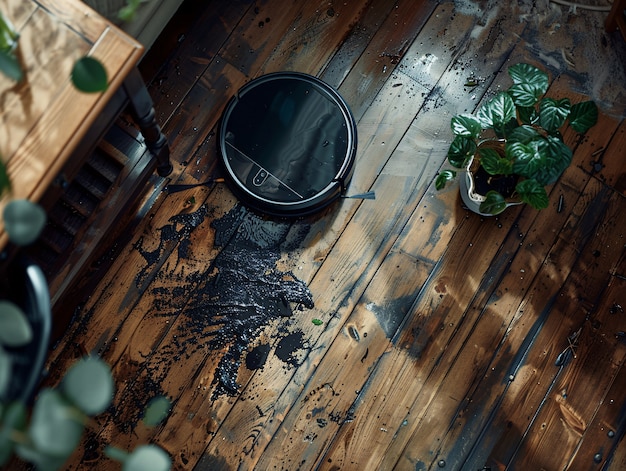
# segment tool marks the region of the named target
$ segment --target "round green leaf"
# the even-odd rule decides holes
[[[571,104],[570,100],[567,97],[560,100],[549,98],[545,98],[541,100],[539,107],[539,118],[541,127],[550,133],[557,131],[565,122],[570,112]]]
[[[546,190],[540,183],[533,179],[528,179],[519,182],[516,186],[516,191],[521,200],[530,205],[536,209],[544,209],[548,207],[549,199]]]
[[[507,139],[507,143],[519,142],[525,144],[527,144],[533,141],[541,139],[542,135],[535,129],[531,126],[527,125],[518,126],[514,131],[510,133]]]
[[[577,133],[583,133],[596,124],[598,117],[598,109],[596,104],[592,101],[588,101],[576,104],[571,107],[570,120],[570,125]]]
[[[11,402],[3,412],[0,423],[2,424],[0,428],[0,466],[3,466],[10,458],[13,452],[14,446],[11,436],[14,430],[20,431],[24,431],[27,423],[27,411],[25,405],[20,402]]]
[[[435,186],[437,190],[443,189],[447,183],[452,180],[456,177],[456,172],[452,170],[444,170],[438,174],[435,180]]]
[[[475,141],[471,138],[464,136],[456,136],[449,148],[447,158],[451,165],[457,168],[462,168],[466,166],[468,161],[475,153],[477,146]]]
[[[12,347],[19,347],[27,344],[33,339],[33,332],[26,316],[20,308],[12,302],[7,300],[0,300],[0,344]]]
[[[522,106],[527,107],[535,105],[539,98],[545,94],[549,85],[549,78],[547,74],[539,69],[529,64],[521,63],[509,67],[508,71],[513,81],[513,85],[508,90],[517,106]]]
[[[5,229],[8,234],[11,241],[18,245],[23,246],[28,245],[36,240],[44,227],[46,222],[46,213],[40,206],[25,199],[17,199],[9,202],[4,208],[3,215]]]
[[[504,198],[501,194],[493,190],[489,190],[485,196],[485,200],[481,203],[479,208],[482,213],[490,214],[495,215],[500,213],[506,209],[506,202]]]
[[[103,412],[111,403],[114,391],[114,384],[109,365],[97,357],[88,356],[75,363],[69,370],[65,376],[62,383],[62,390],[66,397],[77,407],[87,415],[96,415]]]
[[[480,162],[481,166],[485,169],[485,171],[491,175],[508,175],[512,173],[512,164],[510,160],[501,157],[499,153],[495,149],[489,148],[479,148]]]
[[[122,471],[168,471],[171,467],[171,458],[164,450],[155,445],[149,444],[139,446],[133,451],[130,454],[124,462],[122,469]]]
[[[104,449],[104,454],[111,459],[120,462],[124,462],[129,458],[129,453],[115,446],[111,445],[107,445]]]
[[[29,429],[29,435],[36,450],[43,454],[58,457],[68,457],[79,444],[83,432],[84,426],[80,419],[80,413],[67,402],[58,391],[50,389],[44,389],[40,394],[35,404]]]
[[[477,113],[477,117],[484,129],[501,129],[511,121],[516,119],[516,112],[515,105],[511,96],[504,92],[500,92],[489,101],[479,108]]]
[[[102,92],[106,90],[108,86],[107,72],[102,63],[93,57],[85,56],[75,62],[71,75],[72,82],[77,89],[86,93],[93,93]]]
[[[147,426],[155,426],[160,424],[169,414],[171,406],[170,400],[164,396],[157,396],[150,400],[145,410],[143,420]]]
[[[6,76],[12,80],[16,82],[20,82],[23,77],[23,72],[19,62],[15,55],[12,53],[0,50],[0,71]]]
[[[480,121],[472,115],[461,114],[461,115],[456,116],[451,119],[451,127],[454,134],[458,136],[464,136],[473,138],[477,138],[482,130]]]
[[[533,82],[536,83],[541,84],[547,88],[548,86],[548,75],[536,67],[526,63],[518,63],[508,68],[508,72],[514,84],[515,83]]]
[[[548,185],[554,183],[571,163],[573,155],[572,150],[558,137],[549,136],[540,142],[539,149],[539,154],[541,155],[543,163],[532,176],[542,185]]]

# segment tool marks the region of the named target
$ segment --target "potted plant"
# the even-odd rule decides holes
[[[441,171],[435,179],[436,190],[444,188],[446,183],[462,173],[460,184],[461,196],[468,208],[482,215],[497,215],[511,205],[526,203],[537,209],[545,209],[548,205],[547,186],[553,184],[570,164],[572,159],[572,151],[564,142],[560,130],[567,125],[580,134],[584,133],[597,122],[598,110],[594,101],[586,101],[574,104],[567,98],[557,99],[545,97],[549,82],[548,74],[533,66],[522,62],[507,68],[513,83],[507,90],[499,93],[479,108],[476,114],[460,114],[451,118],[451,128],[455,136],[448,150],[447,159],[454,168]]]

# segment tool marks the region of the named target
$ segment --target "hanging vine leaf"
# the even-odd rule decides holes
[[[72,82],[77,89],[86,93],[96,93],[105,91],[108,86],[108,80],[106,70],[101,62],[93,57],[85,56],[78,60],[74,65],[71,75]]]
[[[7,392],[10,385],[12,374],[12,358],[4,349],[0,343],[0,398],[4,396]],[[1,466],[3,462],[1,457],[3,452],[3,447],[2,438],[0,435],[0,465]],[[2,418],[3,414],[3,410],[0,410],[0,422],[3,422]],[[2,405],[0,402],[0,406]],[[0,434],[2,433],[0,430]]]
[[[40,454],[55,457],[68,457],[79,444],[84,428],[84,424],[77,420],[77,412],[58,391],[50,389],[44,389],[39,395],[34,407],[28,433],[35,451]]]
[[[9,78],[17,82],[21,81],[23,74],[20,64],[15,54],[15,50],[18,44],[19,34],[8,19],[0,10],[0,71]]]
[[[11,182],[7,170],[5,163],[0,159],[0,197],[6,192],[10,192],[11,188]]]

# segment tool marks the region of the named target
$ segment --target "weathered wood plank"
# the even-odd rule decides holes
[[[393,438],[395,444],[399,443],[397,428],[403,423],[406,416],[406,410],[395,405],[405,403],[399,398],[394,399],[388,391],[389,384],[384,378],[393,377],[395,371],[399,375],[404,375],[406,370],[413,371],[414,367],[410,366],[414,361],[413,357],[406,358],[406,352],[398,351],[399,358],[395,359],[395,352],[383,359],[377,369],[380,373],[380,387],[376,378],[368,388],[372,391],[361,400],[365,403],[359,406],[366,410],[376,410],[376,417],[385,417],[379,422],[387,424],[380,427],[389,431],[389,433],[379,433],[376,441],[379,445],[383,451]],[[447,143],[437,141],[437,134],[448,135],[446,130],[450,115],[455,113],[458,108],[471,107],[475,97],[463,90],[466,77],[459,75],[455,67],[451,67],[447,74],[443,76],[442,83],[447,84],[446,88],[433,94],[432,100],[438,104],[422,118],[418,115],[416,129],[422,128],[426,131],[423,137],[433,146],[433,141],[438,143],[445,151]],[[343,450],[336,451],[337,456],[328,454],[329,463],[327,467],[331,468],[338,463],[346,465],[351,462],[356,461],[360,454],[367,464],[360,462],[361,466],[376,466],[375,461],[367,461],[371,450],[371,435],[363,436],[362,432],[354,430],[358,425],[356,420],[353,424],[345,425],[339,436],[349,437],[351,446],[356,449],[349,459],[342,456]],[[442,282],[434,288],[432,300],[429,296],[424,298],[425,311],[430,312],[434,307],[435,300],[443,295],[446,283]],[[454,64],[462,64],[470,57],[474,57],[471,47],[464,51],[458,51],[459,55],[455,57]],[[440,322],[434,321],[433,330],[425,329],[423,324],[415,327],[414,332],[423,332],[423,340],[436,330]],[[419,388],[405,388],[404,394],[410,397],[409,404],[414,400]],[[369,402],[379,400],[384,396],[388,403],[375,405]],[[335,440],[339,447],[349,446],[339,440]],[[499,70],[501,63],[494,62],[494,70]],[[409,341],[399,341],[400,345],[410,345]],[[418,209],[413,217],[418,219],[420,214]],[[380,457],[381,453],[370,453],[374,457]],[[430,201],[433,196],[431,192],[425,201]],[[508,53],[500,57],[501,62],[505,60]],[[413,232],[422,232],[418,225]],[[393,169],[397,164],[390,163],[389,167]],[[440,243],[445,245],[448,241],[441,239]],[[413,352],[418,355],[419,350],[423,347],[418,348]],[[446,254],[454,259],[457,255]],[[483,73],[488,74],[488,69],[483,69]],[[441,321],[441,325],[446,325],[445,321]],[[391,463],[387,463],[383,466],[391,466]],[[502,228],[502,221],[497,224]],[[440,279],[447,280],[447,275]],[[420,74],[419,69],[413,73]],[[421,324],[420,320],[415,323]],[[403,362],[398,359],[403,358]],[[370,458],[374,460],[380,458]]]
[[[585,253],[574,266],[553,304],[546,307],[544,318],[540,317],[531,325],[524,327],[521,322],[508,333],[510,348],[513,353],[517,352],[516,369],[512,361],[504,361],[508,355],[505,351],[498,353],[490,367],[496,371],[502,371],[502,377],[508,373],[515,375],[512,382],[488,376],[481,387],[485,391],[492,387],[502,390],[496,410],[488,412],[495,415],[483,426],[485,433],[474,446],[467,465],[506,463],[518,448],[521,436],[533,421],[547,394],[553,397],[563,389],[552,383],[558,378],[560,371],[555,365],[556,358],[568,345],[567,338],[581,326],[585,329],[584,320],[587,315],[587,308],[594,298],[598,298],[606,283],[606,278],[591,280],[585,285],[588,295],[587,301],[571,297],[576,291],[574,286],[585,281],[584,268],[589,262],[593,263],[593,247],[597,242],[592,238],[579,249],[571,246],[571,242],[578,244],[579,237],[585,238],[584,232],[573,237],[567,229],[550,253],[549,264],[555,267],[565,267],[569,256]],[[463,411],[463,416],[475,416],[477,406],[471,406]],[[599,237],[606,242],[612,238],[609,231],[603,231]],[[474,394],[471,399],[475,405],[482,399],[481,394]],[[537,281],[544,285],[550,278],[543,276]],[[595,208],[591,204],[591,209],[587,209],[589,216]],[[579,208],[575,208],[573,215],[579,214]],[[565,451],[566,445],[562,444],[559,449]],[[489,448],[494,447],[488,460]],[[612,250],[607,256],[616,256]],[[582,206],[588,204],[583,197]],[[597,182],[591,181],[592,187]],[[591,187],[585,191],[592,192]],[[599,191],[596,184],[595,192]],[[595,201],[601,201],[601,196]]]
[[[626,301],[623,281],[610,275],[615,268],[624,268],[623,247],[619,242],[626,230],[625,226],[609,216],[602,225],[608,228],[601,230],[602,246],[613,252],[621,253],[621,265],[612,264],[606,267],[607,283],[608,287],[603,291],[596,307],[588,313],[583,324],[575,356],[565,368],[561,377],[557,377],[554,389],[546,396],[546,400],[534,423],[528,430],[520,445],[521,449],[516,460],[516,466],[525,467],[543,466],[547,468],[600,469],[615,442],[608,432],[619,430],[623,425],[623,405],[626,400],[626,392],[623,388],[623,369],[626,347],[616,334],[623,328],[624,322],[618,307]],[[554,453],[554,443],[559,443],[559,453]],[[614,199],[610,205],[608,213],[616,207]],[[593,371],[594,381],[589,381],[589,376]],[[613,260],[620,259],[616,253]],[[613,198],[622,199],[617,194]],[[582,266],[579,273],[584,273]]]
[[[316,301],[317,316],[323,320],[332,315],[332,305],[347,296],[352,296],[354,277],[362,277],[362,268],[355,256],[356,247],[362,247],[364,251],[375,250],[371,236],[358,243],[354,239],[347,241],[345,247],[333,247],[334,240],[333,234],[346,231],[343,228],[360,205],[364,215],[370,214],[372,201],[366,201],[361,204],[356,200],[344,200],[339,207],[335,207],[336,217],[327,220],[322,219],[311,227],[309,234],[315,244],[311,246],[305,242],[306,247],[296,263],[299,269],[297,273],[300,278],[306,280],[315,275],[320,277],[324,286],[319,290],[309,285],[315,299],[319,298],[314,293],[326,292],[328,296],[321,298],[323,305]],[[390,126],[402,118],[407,126],[411,121],[420,103],[407,103],[405,111],[394,116],[389,114],[388,100],[383,100],[381,107],[372,110],[372,116],[378,115],[383,124],[372,128],[366,132],[360,129],[359,133],[365,137],[365,143],[362,147],[362,156],[370,161],[379,161],[379,165],[364,166],[356,166],[351,187],[370,189],[377,174],[376,167],[382,165],[388,154],[380,151],[378,143],[367,139],[368,132],[383,133],[388,140],[387,152],[391,152],[403,134],[403,126]],[[241,394],[246,395],[248,390],[254,391],[262,389],[264,393],[253,403],[248,403],[253,412],[257,406],[269,415],[262,420],[271,419],[272,405],[277,398],[271,394],[280,394],[285,380],[283,365],[277,360],[266,364],[263,375],[260,379],[255,375],[252,382]],[[241,441],[234,440],[233,456],[241,456],[241,442],[245,443],[250,430],[240,416],[228,416],[229,422],[223,426],[231,429],[225,436],[242,435]],[[325,261],[328,252],[331,248],[342,256],[333,257],[332,266],[324,267],[321,273],[317,271],[321,262],[311,262],[316,260]],[[212,439],[222,456],[230,453],[226,442],[220,439],[221,434]],[[386,191],[394,191],[395,197],[383,201],[392,201],[401,197],[409,197],[410,191],[403,186]],[[365,233],[361,222],[353,229],[360,237]],[[367,218],[380,218],[381,214],[375,212]],[[320,328],[313,326],[312,333],[319,335]],[[275,375],[282,381],[267,381]],[[384,216],[380,223],[392,224]],[[402,205],[398,204],[394,212],[403,210]],[[275,427],[270,420],[266,427]],[[307,321],[307,331],[311,330],[308,326],[313,324]],[[250,414],[246,416],[254,419],[254,415]],[[362,253],[363,261],[368,259]],[[321,238],[315,234],[324,234]],[[272,393],[274,387],[279,389]],[[385,124],[389,119],[389,127]],[[312,340],[308,340],[312,347]],[[262,445],[255,445],[258,449]],[[385,192],[380,193],[383,197]]]
[[[606,142],[603,146],[599,146],[590,154],[586,168],[590,173],[600,179],[623,195],[626,195],[626,173],[623,156],[626,155],[626,122],[622,122],[620,128],[616,131],[611,140]]]
[[[418,34],[436,6],[436,2],[429,0],[422,0],[418,2],[407,0],[394,3],[381,1],[372,2],[362,20],[351,29],[351,33],[324,69],[321,78],[341,90],[344,99],[348,102],[355,117],[359,120],[406,53],[414,38]],[[348,58],[355,58],[359,57],[353,64]]]
[[[126,335],[131,332],[134,332],[136,328],[133,325],[137,326],[140,319],[135,319],[130,321],[123,329],[118,329],[117,334],[118,334],[117,338],[121,346],[130,340]],[[108,347],[108,342],[106,339],[116,334],[112,332],[107,333],[105,338],[98,334],[98,332],[105,332],[105,324],[102,324],[102,329],[90,327],[90,332],[92,332],[94,341],[100,342],[100,346],[107,345]],[[123,371],[123,376],[132,378],[133,372],[136,368],[132,366],[139,359],[131,359],[127,360],[123,360],[119,363],[125,365]],[[158,339],[162,335],[157,332],[140,332],[131,334],[141,339],[145,338],[149,339],[156,338]],[[105,357],[117,365],[118,362],[115,356],[115,347],[108,349]],[[128,282],[132,282],[132,280],[128,280],[124,283],[131,289],[127,292],[130,296],[129,300],[138,297],[140,293],[136,291],[136,288],[130,288]],[[145,307],[139,307],[140,310],[148,309],[149,303],[147,303]],[[128,306],[122,306],[124,311],[128,312]],[[126,332],[126,334],[122,334],[122,338],[120,339],[119,333]],[[132,385],[133,380],[129,380],[129,385]],[[120,385],[123,390],[125,384],[123,383]],[[162,256],[166,258],[167,253],[163,253]],[[152,221],[152,223],[156,225],[158,221]],[[120,289],[116,284],[114,289]],[[158,241],[153,240],[152,244],[154,244]],[[138,346],[140,352],[142,351],[140,346]],[[130,306],[132,309],[133,305],[131,302]],[[168,249],[168,250],[172,250],[173,246]],[[128,365],[130,365],[130,370],[128,369]],[[105,344],[101,344],[104,340]],[[412,117],[412,114],[408,116]]]
[[[479,379],[486,370],[491,357],[486,353],[498,346],[508,323],[514,320],[521,301],[516,296],[523,296],[532,281],[532,276],[542,265],[546,253],[551,244],[545,233],[528,232],[531,223],[537,226],[547,228],[553,223],[557,229],[565,220],[565,214],[555,214],[551,211],[538,213],[536,221],[521,219],[516,228],[512,230],[508,240],[502,244],[502,253],[492,263],[494,268],[506,269],[506,264],[512,262],[507,275],[496,271],[487,278],[486,291],[475,300],[474,310],[481,313],[475,327],[461,327],[470,337],[465,339],[460,332],[454,343],[448,344],[445,358],[449,355],[450,360],[441,360],[438,365],[455,364],[449,374],[442,366],[438,366],[439,373],[430,376],[425,388],[432,383],[433,387],[440,381],[446,390],[453,389],[459,391],[454,396],[418,399],[412,411],[413,420],[419,421],[421,425],[412,432],[411,427],[402,429],[402,433],[413,433],[414,438],[405,447],[404,467],[411,463],[429,463],[439,455],[435,444],[445,440],[439,431],[449,428],[443,424],[455,424],[453,419],[459,412],[467,394],[464,389]],[[471,441],[472,431],[456,424],[449,432],[453,438],[449,440],[456,448],[444,454],[446,460],[454,466],[467,450],[462,452],[463,440]],[[462,425],[468,418],[488,415],[485,411],[472,414],[464,414],[457,419]],[[488,303],[483,305],[490,296],[492,280],[498,280],[499,285]],[[532,252],[519,249],[520,237],[524,237],[524,243],[533,248]],[[577,192],[565,191],[565,199],[569,201],[578,197]],[[387,456],[397,456],[398,451],[394,449]],[[469,350],[455,357],[457,350]],[[484,389],[488,396],[496,389]],[[477,403],[484,407],[486,397]],[[395,443],[401,445],[402,441],[395,437]],[[495,337],[484,336],[499,332]],[[467,426],[475,427],[471,420]],[[481,345],[477,351],[473,345]],[[527,305],[527,309],[532,309],[532,305]],[[531,273],[530,277],[522,273]],[[482,293],[482,288],[476,292]]]
[[[344,261],[334,269],[333,274],[330,278],[330,281],[334,281],[340,278],[344,280],[346,276],[354,276],[348,274],[353,271],[352,267],[355,261],[348,262]],[[396,86],[403,81],[398,78],[394,83],[388,85],[387,89],[389,90],[389,94],[393,97],[393,99],[399,102],[403,101],[403,93],[409,93],[405,91],[411,88],[415,88],[415,84],[408,83],[408,87],[406,86],[402,88],[402,92],[400,93],[393,88],[400,88]],[[214,440],[216,443],[216,448],[217,446],[215,453],[218,453],[218,449],[221,456],[224,452],[224,445],[223,440]],[[380,149],[381,144],[385,146],[385,141],[381,141],[383,143],[375,142],[372,144],[377,144],[376,147],[373,147],[373,150]],[[361,171],[373,172],[371,164],[365,171],[361,166]],[[419,165],[412,173],[420,174]],[[225,433],[225,436],[231,438],[233,432]],[[358,185],[359,179],[355,174],[355,182],[354,184]],[[346,254],[354,253],[354,247],[351,247],[351,251],[346,252]],[[311,285],[311,290],[315,293],[313,286],[315,286],[315,280]],[[237,423],[241,424],[241,421],[237,421],[233,417],[233,424]],[[346,275],[340,277],[339,275],[346,270]],[[285,400],[286,402],[290,401],[289,396],[285,396]],[[428,181],[427,177],[428,173],[422,176],[426,179],[423,181]],[[359,123],[360,127],[363,122],[368,120],[365,118]],[[401,132],[402,127],[394,126],[400,130],[396,132]],[[431,169],[430,173],[431,179],[434,173]],[[366,135],[366,141],[369,146],[370,143]],[[357,192],[363,187],[357,186]],[[333,261],[332,267],[334,267],[337,262]],[[386,92],[380,94],[383,96],[387,96]],[[390,141],[386,141],[390,145],[394,142]],[[359,129],[359,135],[362,136],[363,134]],[[340,267],[341,272],[337,272],[337,269]],[[331,301],[335,297],[329,296]],[[266,464],[260,464],[261,467],[266,466]],[[376,167],[374,165],[373,170],[376,171]],[[343,237],[347,237],[345,231]],[[343,257],[340,257],[339,259],[340,263]],[[319,279],[319,273],[316,277],[316,279]],[[350,258],[355,258],[352,254]],[[426,159],[426,163],[428,164],[428,159]],[[357,173],[359,168],[357,165]],[[367,202],[363,204],[367,206]],[[327,294],[331,294],[327,291],[326,292]],[[269,455],[272,454],[270,450]],[[394,172],[390,172],[391,175]],[[333,286],[333,292],[335,289]],[[261,410],[264,410],[263,406]],[[316,307],[319,309],[319,306]],[[357,274],[360,272],[356,272]],[[324,267],[321,268],[324,269]],[[209,457],[206,458],[209,459]],[[390,108],[385,108],[388,109]],[[347,272],[346,269],[347,267]],[[237,432],[240,433],[242,432]]]
[[[611,251],[599,250],[605,246],[600,239],[590,241],[592,247],[583,251],[582,247],[578,250],[584,254],[573,273],[569,277],[567,283],[568,288],[563,292],[575,293],[582,310],[578,312],[579,317],[567,316],[560,326],[559,334],[554,334],[549,341],[553,342],[552,351],[560,350],[560,344],[572,331],[577,329],[584,318],[585,311],[593,308],[602,289],[606,283],[606,274],[596,270],[589,271],[589,266],[610,266],[616,256],[613,248]],[[577,150],[579,165],[584,166],[588,155],[603,142],[607,141],[616,128],[617,122],[602,115],[601,120],[592,138],[584,141]],[[590,201],[591,207],[582,217],[576,210],[573,214],[565,234],[577,226],[584,226],[580,231],[581,236],[592,234],[593,230],[590,226],[599,213],[604,213],[602,198],[597,198],[597,205]],[[552,193],[560,198],[563,194],[563,206],[567,212],[574,202],[567,194],[571,194],[570,188],[580,188],[580,184],[586,180],[580,173],[568,171],[561,180],[562,186],[557,185]],[[519,402],[518,397],[526,397],[531,393],[518,391],[510,399],[506,399],[504,403],[497,406],[507,411],[496,423],[501,427],[514,421],[509,408],[515,409]],[[486,455],[480,450],[494,445],[487,445],[492,440],[500,440],[500,447],[507,443],[506,432],[501,439],[495,431],[482,438],[485,443],[476,445],[475,455],[483,454],[483,460]],[[551,255],[548,261],[559,266],[568,267],[567,258],[558,263],[555,255]],[[561,244],[569,245],[572,240],[571,235],[560,235]],[[548,371],[548,376],[539,381],[545,386],[553,380]],[[543,399],[539,391],[537,398],[524,400],[537,404]],[[538,368],[532,370],[525,368],[525,374],[535,375],[542,369]],[[593,194],[599,192],[597,184],[584,191]],[[520,409],[520,417],[527,418],[527,414]],[[530,386],[534,383],[529,380],[522,383]],[[584,195],[581,203],[592,197]],[[604,232],[604,237],[610,237],[610,233]],[[466,411],[465,415],[471,415],[471,411]],[[561,299],[557,297],[557,306]],[[566,303],[562,309],[568,309]],[[523,343],[520,339],[519,346]],[[476,403],[481,401],[474,399]]]

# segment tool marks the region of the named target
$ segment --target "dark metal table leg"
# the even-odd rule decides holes
[[[172,172],[173,167],[170,161],[170,152],[167,140],[156,120],[156,114],[154,108],[152,99],[147,90],[144,82],[138,70],[134,69],[128,76],[125,81],[123,86],[130,100],[130,106],[133,116],[143,135],[147,146],[151,153],[155,156],[157,163],[157,173],[163,177],[167,176]]]

